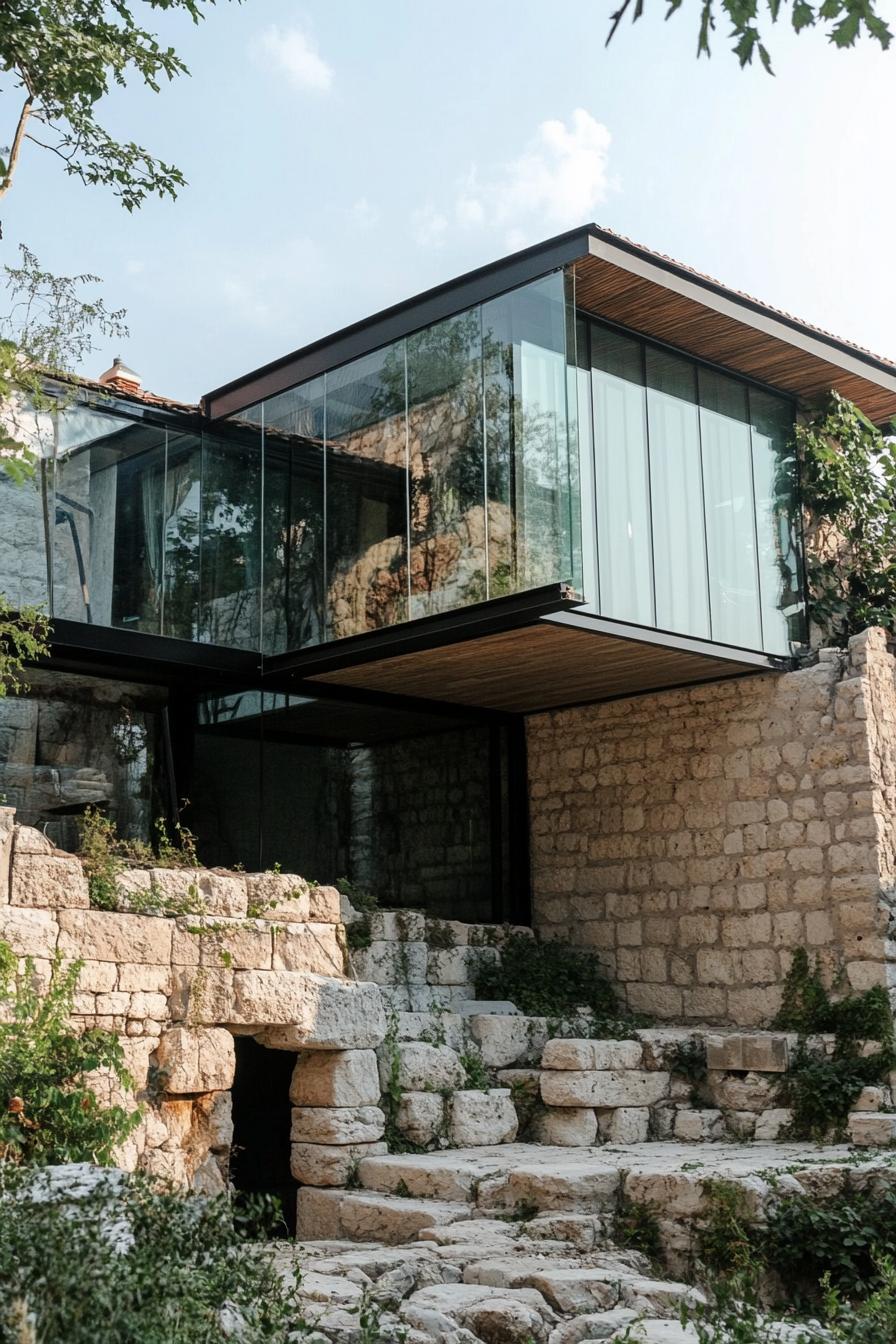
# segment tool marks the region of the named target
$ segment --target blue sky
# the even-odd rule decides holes
[[[120,352],[151,390],[192,401],[218,384],[347,323],[513,249],[593,219],[881,353],[896,356],[894,233],[896,222],[896,57],[866,43],[849,53],[830,50],[822,34],[775,31],[771,45],[778,77],[739,68],[721,35],[711,61],[695,60],[696,14],[693,0],[667,24],[657,0],[637,27],[621,29],[609,50],[603,46],[611,4],[556,0],[247,0],[240,6],[220,3],[199,27],[163,14],[149,20],[185,57],[193,74],[154,95],[134,87],[110,96],[103,111],[108,128],[182,167],[190,184],[176,203],[150,202],[130,216],[106,193],[65,178],[53,158],[29,145],[3,213],[3,260],[26,240],[50,270],[96,272],[109,305],[127,308],[130,339],[97,350],[83,373],[95,376]],[[0,140],[10,138],[15,110],[9,95],[1,101]]]

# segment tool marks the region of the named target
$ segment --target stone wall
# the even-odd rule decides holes
[[[351,1152],[356,1156],[382,1150],[383,1114],[375,1105],[360,1113],[343,1103],[308,1102],[299,1079],[310,1057],[319,1072],[338,1073],[347,1055],[370,1056],[376,1102],[380,1097],[374,1048],[383,1039],[386,1018],[378,988],[353,981],[346,974],[339,895],[334,888],[310,885],[297,876],[277,873],[242,874],[200,869],[132,869],[118,876],[120,901],[159,914],[93,909],[80,859],[56,849],[39,830],[14,824],[14,808],[0,810],[0,937],[24,963],[29,958],[39,986],[48,984],[54,957],[82,962],[72,1014],[75,1027],[99,1027],[119,1035],[136,1089],[126,1094],[110,1076],[94,1079],[103,1098],[141,1111],[141,1120],[118,1154],[119,1164],[211,1191],[225,1187],[232,1135],[230,1091],[235,1069],[234,1035],[251,1035],[268,1048],[294,1052],[294,1170],[299,1142],[301,1160],[309,1170],[315,1144],[318,1170],[333,1164],[331,1136],[337,1132],[340,1160]],[[160,913],[165,906],[202,911],[175,916]]]
[[[596,949],[631,1008],[678,1021],[758,1025],[774,1016],[793,948],[806,946],[832,978],[843,967],[850,987],[896,984],[896,948],[890,938],[896,868],[896,683],[884,632],[872,629],[853,639],[847,652],[822,650],[816,664],[793,673],[760,675],[535,716],[528,723],[535,925],[547,936],[570,938]]]

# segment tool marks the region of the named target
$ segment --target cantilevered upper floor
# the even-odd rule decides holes
[[[3,487],[9,526],[0,543],[0,587],[15,601],[44,601],[58,622],[95,626],[251,653],[266,684],[286,690],[317,683],[518,711],[736,674],[783,664],[807,643],[799,481],[791,431],[798,411],[835,387],[880,424],[896,413],[896,366],[595,226],[586,226],[471,273],[296,352],[208,394],[197,411],[84,392],[58,415],[42,417],[40,476],[26,506]]]

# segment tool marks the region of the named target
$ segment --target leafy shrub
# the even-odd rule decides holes
[[[152,1188],[145,1179],[131,1178],[119,1189],[106,1181],[74,1205],[29,1200],[22,1177],[6,1168],[0,1186],[0,1344],[20,1344],[21,1339],[38,1339],[44,1344],[205,1344],[233,1337],[245,1344],[285,1344],[311,1333],[297,1303],[298,1275],[278,1271],[268,1250],[246,1239],[258,1235],[258,1208],[241,1211],[224,1196],[210,1200]],[[22,1328],[23,1320],[31,1323],[28,1334]]]
[[[682,1307],[681,1323],[691,1325],[700,1344],[780,1344],[785,1337],[789,1344],[888,1344],[896,1339],[896,1267],[890,1258],[882,1255],[877,1266],[879,1285],[865,1300],[857,1303],[844,1300],[836,1289],[828,1285],[825,1292],[821,1322],[815,1319],[800,1322],[791,1315],[786,1318],[787,1334],[783,1336],[780,1323],[761,1310],[756,1280],[750,1276],[720,1281],[713,1285],[712,1299],[705,1304]]]
[[[619,1015],[618,1003],[596,956],[587,950],[552,941],[542,941],[522,933],[509,933],[501,945],[500,959],[494,960],[481,955],[476,960],[474,974],[477,999],[510,1000],[526,1015],[565,1019],[584,1009],[591,1011],[598,1022],[614,1019]]]
[[[111,1163],[114,1149],[138,1123],[139,1113],[128,1113],[120,1106],[104,1106],[87,1084],[87,1075],[98,1069],[106,1069],[126,1089],[134,1085],[124,1066],[124,1057],[119,1037],[96,1028],[77,1034],[68,1022],[81,962],[64,967],[58,954],[52,963],[49,988],[39,989],[33,963],[27,960],[21,973],[16,971],[16,961],[7,945],[0,942],[0,1005],[7,1020],[0,1025],[0,1159],[15,1163],[89,1161]]]
[[[781,1200],[770,1214],[763,1240],[765,1258],[780,1274],[791,1290],[798,1287],[804,1295],[817,1295],[819,1283],[827,1276],[832,1287],[853,1297],[863,1295],[879,1278],[878,1263],[882,1255],[896,1258],[896,1191],[888,1189],[878,1194],[846,1193],[824,1199],[813,1196],[796,1194]]]
[[[806,949],[801,947],[795,950],[790,968],[784,982],[781,1007],[772,1023],[773,1029],[797,1032],[801,1034],[834,1033],[843,1041],[874,1040],[883,1042],[892,1040],[893,1032],[892,1012],[886,993],[882,987],[874,987],[862,993],[849,995],[837,1001],[831,999],[820,977],[817,964],[811,964]]]
[[[813,1053],[801,1042],[780,1087],[778,1099],[792,1110],[792,1119],[787,1129],[788,1137],[817,1141],[843,1136],[849,1114],[863,1088],[881,1081],[891,1068],[891,1054],[887,1050],[863,1056],[854,1051],[829,1058],[822,1052]]]

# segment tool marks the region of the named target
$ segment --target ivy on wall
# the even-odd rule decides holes
[[[796,426],[796,446],[800,464],[803,500],[807,513],[807,558],[810,620],[826,644],[842,647],[850,636],[872,625],[896,630],[896,439],[885,436],[852,402],[833,391],[819,412]]]

